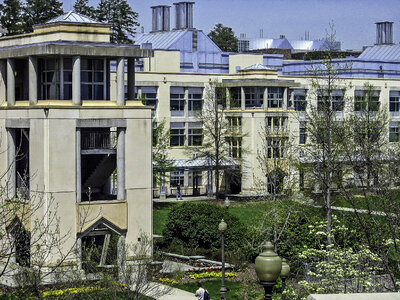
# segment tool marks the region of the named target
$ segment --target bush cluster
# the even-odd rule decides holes
[[[223,218],[227,224],[228,228],[225,234],[225,244],[226,250],[245,249],[247,242],[247,230],[245,225],[236,217],[228,213],[227,209],[212,203],[199,203],[187,202],[172,208],[168,216],[168,220],[163,231],[164,242],[167,247],[172,245],[177,246],[181,246],[187,249],[208,249],[212,251],[216,251],[220,249],[221,245],[221,234],[217,227]]]

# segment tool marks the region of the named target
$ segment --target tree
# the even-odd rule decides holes
[[[25,32],[31,32],[33,29],[33,25],[43,24],[52,19],[58,16],[63,14],[64,12],[62,8],[62,2],[55,0],[26,0],[25,11],[24,15],[25,21]]]
[[[216,194],[216,198],[218,199],[220,192],[220,184],[221,174],[224,164],[231,162],[230,157],[228,136],[230,132],[230,126],[223,111],[225,101],[227,101],[226,92],[226,88],[221,84],[217,82],[211,82],[206,88],[204,92],[204,101],[202,110],[199,110],[196,116],[203,126],[203,138],[201,146],[193,147],[187,147],[186,149],[189,154],[195,154],[199,158],[204,158],[209,165],[209,169],[215,171],[214,181]]]
[[[0,4],[0,24],[2,28],[7,30],[7,35],[12,35],[19,34],[24,32],[23,11],[23,7],[21,1],[17,0],[4,0],[4,4]]]
[[[238,40],[233,31],[232,28],[224,26],[220,23],[217,23],[214,28],[208,35],[212,40],[222,51],[233,52],[237,52],[238,50]]]
[[[97,8],[97,19],[101,22],[107,23],[111,25],[111,43],[123,43],[128,44],[132,43],[132,39],[135,35],[136,31],[136,27],[140,24],[136,21],[139,13],[133,11],[131,7],[126,0],[101,0]]]
[[[76,1],[73,7],[74,11],[80,14],[90,17],[94,19],[97,19],[96,13],[96,9],[92,6],[88,5],[89,0],[76,0]]]

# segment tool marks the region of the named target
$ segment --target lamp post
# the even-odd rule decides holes
[[[227,289],[225,286],[225,243],[225,232],[227,229],[227,225],[223,218],[219,224],[218,228],[221,233],[221,245],[222,265],[222,270],[221,287],[220,292],[222,297],[227,291]]]
[[[285,288],[286,284],[286,279],[288,276],[290,272],[290,266],[287,264],[286,259],[283,258],[282,261],[282,268],[280,276],[282,280],[282,293],[281,300],[285,300],[286,299],[286,295],[284,293]]]
[[[272,243],[269,241],[262,245],[262,252],[257,257],[255,261],[255,268],[257,276],[260,281],[260,283],[264,288],[265,292],[264,296],[264,300],[272,300],[272,291],[273,287],[276,283],[276,280],[279,276],[281,272],[282,266],[282,259],[273,251],[274,247]]]
[[[224,204],[227,209],[228,210],[230,206],[230,201],[228,197],[227,196],[224,202]]]

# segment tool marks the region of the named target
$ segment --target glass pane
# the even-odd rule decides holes
[[[93,73],[89,72],[82,71],[81,74],[81,82],[92,82],[92,74]]]
[[[95,72],[94,77],[94,82],[103,82],[104,80],[104,73],[102,72]]]
[[[81,99],[84,100],[92,100],[92,87],[91,85],[81,84]]]
[[[72,84],[64,84],[64,95],[63,99],[66,100],[71,100],[72,98]]]
[[[104,100],[104,86],[102,85],[94,85],[94,100]]]
[[[93,59],[94,70],[104,70],[104,60],[100,59],[95,59],[94,61]]]
[[[72,70],[72,59],[70,58],[64,58],[63,65],[64,70]]]
[[[64,76],[63,74],[64,78],[64,82],[72,82],[72,71],[65,71],[63,72]]]

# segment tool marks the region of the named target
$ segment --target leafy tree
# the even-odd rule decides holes
[[[232,28],[224,26],[220,23],[217,23],[214,28],[208,35],[217,46],[223,51],[233,52],[237,52],[238,50],[238,40],[233,31]]]
[[[74,11],[80,14],[90,17],[94,19],[97,19],[96,10],[93,6],[88,5],[89,0],[76,0],[76,1],[73,7]]]
[[[64,12],[62,8],[62,2],[55,0],[26,0],[25,11],[24,15],[25,21],[25,31],[31,33],[33,25],[43,24],[48,21],[58,16],[63,14]]]
[[[12,35],[19,34],[24,32],[23,11],[23,7],[21,1],[17,0],[4,0],[4,4],[0,4],[0,24],[2,28],[7,30],[7,35]]]
[[[136,34],[136,27],[140,24],[136,21],[139,13],[133,11],[131,7],[126,0],[101,0],[97,8],[97,17],[100,22],[107,23],[111,25],[111,43],[124,43],[128,44],[133,42],[131,38]]]

